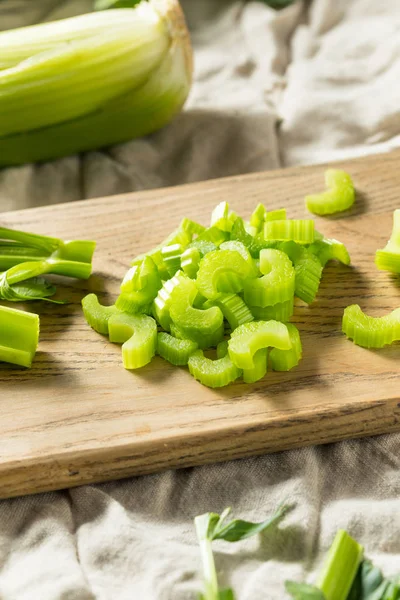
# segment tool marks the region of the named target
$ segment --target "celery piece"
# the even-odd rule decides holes
[[[231,232],[233,224],[237,217],[236,213],[229,210],[229,205],[225,200],[216,206],[212,213],[210,227],[215,227],[225,232]]]
[[[210,242],[214,244],[217,248],[220,244],[229,239],[229,233],[221,230],[220,228],[214,226],[208,228],[198,236],[195,242]]]
[[[224,242],[220,245],[220,250],[228,250],[237,251],[243,258],[249,266],[249,277],[259,277],[259,271],[255,262],[246,246],[243,243],[236,240],[232,240]]]
[[[212,388],[223,387],[236,380],[241,374],[241,370],[235,366],[228,355],[218,359],[214,360],[204,357],[203,350],[196,350],[190,357],[188,361],[189,370],[193,377],[199,381],[204,385]]]
[[[219,250],[209,253],[201,260],[196,282],[198,289],[202,295],[209,299],[216,299],[220,293],[236,293],[242,290],[244,283],[251,275],[252,269],[239,252],[232,250]]]
[[[209,335],[219,329],[223,322],[223,315],[221,311],[218,307],[213,307],[205,310],[193,308],[193,304],[198,292],[195,282],[188,278],[182,276],[180,282],[171,292],[170,313],[170,317],[175,325],[180,328],[195,335]]]
[[[0,361],[6,362],[26,367],[30,367],[38,345],[39,333],[39,319],[38,315],[11,308],[0,306]]]
[[[82,306],[84,315],[87,322],[95,331],[104,335],[108,335],[109,332],[108,327],[108,322],[111,317],[112,316],[119,313],[118,309],[114,305],[110,306],[104,306],[100,304],[96,295],[93,293],[86,296],[82,299]]]
[[[234,222],[230,235],[230,239],[239,241],[243,243],[248,249],[253,258],[258,258],[259,254],[262,249],[267,248],[275,247],[276,242],[272,241],[266,241],[262,235],[253,236],[246,231],[243,219],[239,218]]]
[[[167,268],[168,272],[171,277],[180,269],[181,262],[181,258],[184,251],[182,245],[178,243],[176,243],[166,246],[161,249],[161,254],[164,262]]]
[[[241,325],[231,333],[231,337],[228,343],[229,354],[231,359],[238,368],[245,369],[253,369],[255,366],[253,357],[260,348],[275,347],[283,350],[287,350],[291,348],[291,342],[289,332],[286,325],[277,321],[271,320],[269,321],[255,321]]]
[[[277,209],[272,211],[268,211],[265,216],[265,221],[267,221],[286,220],[287,216],[286,213],[286,209]]]
[[[335,169],[329,169],[325,171],[325,183],[327,190],[319,194],[309,195],[305,197],[305,203],[308,210],[313,213],[319,215],[329,215],[349,209],[354,204],[355,196],[354,186],[350,175],[343,171]]]
[[[274,220],[265,222],[264,231],[264,238],[268,241],[293,241],[302,244],[310,244],[314,242],[314,221],[310,219],[287,220]]]
[[[286,253],[289,257],[293,264],[295,269],[295,295],[302,300],[310,304],[314,301],[319,288],[323,268],[321,263],[317,256],[308,248],[294,242],[286,242],[279,244],[279,249]]]
[[[400,308],[385,316],[376,318],[366,315],[361,309],[359,305],[351,305],[346,308],[343,315],[342,326],[342,330],[348,338],[352,339],[355,344],[367,348],[380,348],[386,345],[400,340]]]
[[[263,229],[266,213],[266,208],[263,203],[259,203],[256,208],[251,215],[250,220],[250,226],[254,228],[256,233],[260,233]]]
[[[221,294],[214,300],[209,300],[204,304],[204,308],[208,308],[211,306],[218,306],[221,310],[225,318],[228,322],[232,330],[236,329],[241,324],[248,322],[253,321],[254,317],[252,313],[241,297],[235,294]]]
[[[272,369],[275,371],[288,371],[297,366],[302,356],[302,346],[299,331],[293,324],[287,323],[286,325],[288,330],[292,347],[287,350],[283,350],[276,348],[272,349],[269,355]]]
[[[116,307],[122,311],[134,314],[141,311],[142,308],[152,302],[156,297],[158,292],[162,286],[162,282],[156,265],[152,257],[146,256],[140,266],[136,265],[129,269],[122,283],[121,288],[122,292],[116,302]]]
[[[295,270],[289,257],[282,251],[275,249],[265,249],[260,252],[260,270],[264,275],[258,278],[250,279],[244,282],[244,298],[247,305],[264,307],[270,306],[290,300],[294,296],[295,284]]]
[[[207,227],[205,227],[199,223],[188,218],[184,217],[181,222],[180,225],[180,229],[187,232],[188,234],[192,235],[194,234],[199,235],[205,231]]]
[[[243,369],[243,381],[246,383],[253,383],[263,378],[267,372],[268,348],[262,348],[255,352],[253,357],[254,367],[249,369]]]
[[[359,544],[344,530],[339,530],[330,548],[324,565],[316,583],[317,587],[322,591],[326,600],[346,600],[351,588],[361,562],[363,558],[363,547]]]
[[[251,311],[253,315],[256,320],[261,320],[266,321],[271,320],[275,320],[283,322],[287,322],[293,314],[294,306],[293,297],[285,302],[278,303],[272,306],[263,307],[253,306],[249,306],[249,310]]]
[[[200,252],[197,248],[193,247],[189,248],[189,246],[183,253],[180,260],[180,266],[182,270],[185,274],[193,280],[196,276],[198,271],[201,258]]]
[[[190,340],[176,338],[165,332],[159,332],[157,338],[157,353],[172,364],[179,366],[187,365],[189,358],[198,347],[197,343]]]
[[[334,239],[324,238],[318,240],[309,246],[308,250],[314,254],[319,260],[323,268],[324,268],[327,262],[331,260],[336,260],[345,265],[350,265],[351,261],[350,256],[344,244]]]
[[[391,236],[385,248],[376,251],[375,260],[376,267],[381,270],[386,270],[393,273],[400,273],[400,209],[394,210],[393,221],[393,227]]]
[[[156,322],[153,318],[146,315],[134,315],[120,312],[111,316],[108,321],[109,336],[110,342],[122,343],[122,354],[124,367],[127,369],[136,369],[142,367],[150,362],[156,351],[157,341],[157,326]]]
[[[187,329],[177,326],[173,323],[171,323],[170,329],[173,336],[179,339],[188,340],[195,342],[199,348],[204,350],[218,345],[224,339],[224,328],[223,323],[214,331],[208,334],[202,333],[192,329],[194,328]]]
[[[205,254],[206,254],[213,251],[217,249],[217,245],[210,241],[205,240],[201,240],[197,239],[190,243],[187,248],[188,249],[194,248],[198,250],[202,258]]]
[[[171,323],[170,311],[171,299],[171,294],[174,288],[180,283],[183,273],[179,271],[170,279],[164,282],[153,302],[153,315],[164,330],[169,331]]]

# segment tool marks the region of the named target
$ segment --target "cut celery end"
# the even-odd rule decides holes
[[[287,326],[280,322],[271,320],[269,321],[255,321],[240,326],[232,332],[228,345],[229,353],[231,359],[238,368],[245,369],[254,369],[254,355],[260,348],[276,347],[283,350],[287,350],[291,348],[291,344],[289,332]]]
[[[198,289],[202,295],[209,299],[216,299],[220,293],[237,293],[243,289],[244,281],[251,275],[251,267],[241,255],[237,251],[231,250],[218,250],[206,254],[200,263],[199,271],[197,275],[196,284]]]
[[[124,367],[129,370],[143,367],[150,362],[156,351],[157,341],[157,325],[154,319],[146,315],[132,315],[124,313],[120,313],[111,316],[108,322],[109,336],[111,342],[122,343],[122,354]]]
[[[0,361],[6,362],[26,367],[30,367],[38,346],[40,324],[38,315],[7,307],[0,306]]]
[[[165,332],[159,332],[157,339],[157,353],[166,360],[172,364],[178,366],[182,366],[187,365],[189,358],[198,347],[198,344],[188,339],[178,339]]]
[[[192,341],[196,343],[200,349],[204,350],[208,348],[215,347],[223,340],[225,331],[223,324],[213,332],[207,334],[201,333],[193,329],[194,328],[188,329],[181,328],[171,323],[171,334],[175,337],[179,339],[187,339]]]
[[[378,269],[391,272],[396,274],[400,273],[400,247],[398,252],[393,252],[385,250],[377,250],[375,257],[375,263]]]
[[[292,347],[288,350],[281,350],[277,348],[272,349],[269,355],[271,367],[274,371],[288,371],[297,366],[302,356],[302,346],[299,331],[293,324],[287,323],[286,325],[288,329]]]
[[[220,245],[220,250],[230,250],[238,252],[246,262],[249,266],[249,270],[248,277],[258,277],[259,273],[257,266],[249,251],[243,243],[236,240],[232,240],[224,242]]]
[[[400,340],[400,308],[385,316],[376,318],[366,315],[361,309],[359,305],[351,305],[346,308],[343,315],[342,326],[342,330],[348,338],[352,339],[355,344],[367,348],[380,348],[386,345]]]
[[[293,297],[288,300],[284,302],[278,303],[272,306],[268,306],[263,308],[256,306],[248,306],[253,315],[256,320],[261,320],[265,321],[272,320],[280,321],[286,323],[290,318],[293,314],[294,310],[294,299]]]
[[[325,562],[321,572],[317,580],[316,585],[323,593],[326,600],[346,600],[351,588],[359,567],[363,558],[363,546],[359,545],[345,530],[339,530],[330,548]]]
[[[232,330],[236,329],[240,325],[254,320],[253,314],[240,296],[233,294],[222,294],[215,300],[205,302],[204,308],[214,305],[218,306],[221,310],[225,319],[227,320]]]
[[[327,190],[319,194],[310,195],[306,196],[305,201],[307,209],[312,213],[323,216],[333,214],[347,210],[354,204],[355,198],[355,192],[352,180],[349,174],[343,171],[335,169],[329,169],[325,171],[325,182]]]
[[[287,216],[286,211],[286,209],[277,209],[272,211],[268,211],[265,216],[265,221],[267,221],[286,220]]]
[[[198,271],[201,258],[201,255],[199,249],[192,247],[186,249],[183,253],[181,257],[180,264],[181,269],[186,275],[192,279],[195,279]]]
[[[193,377],[199,381],[204,385],[208,387],[215,388],[226,386],[236,380],[241,374],[241,370],[236,367],[227,354],[222,358],[214,360],[206,358],[201,350],[198,350],[190,356],[188,363],[189,370]]]
[[[345,245],[334,239],[330,239],[322,237],[322,239],[316,241],[308,248],[319,260],[322,266],[325,267],[326,263],[331,260],[336,260],[345,265],[350,265],[351,261],[350,256]]]
[[[194,335],[207,335],[211,334],[219,328],[223,322],[223,315],[220,309],[215,306],[205,310],[194,308],[193,304],[198,293],[198,290],[194,281],[188,278],[182,276],[180,283],[172,290],[171,295],[170,316],[174,324],[181,329],[190,332]]]
[[[301,220],[280,220],[266,221],[264,228],[264,238],[268,241],[293,241],[300,244],[310,244],[314,242],[314,221],[310,219],[305,219]]]
[[[250,369],[243,369],[243,381],[246,383],[253,383],[263,378],[267,372],[268,349],[262,348],[255,353],[253,359],[254,363],[254,367]]]
[[[153,302],[153,314],[164,330],[169,331],[172,322],[170,314],[171,300],[172,293],[175,287],[179,285],[182,277],[182,272],[178,272],[175,276],[165,282]]]
[[[276,249],[265,249],[260,252],[260,271],[265,274],[262,277],[245,281],[244,288],[244,299],[248,305],[264,307],[274,305],[288,300],[293,297],[295,286],[295,271],[289,258],[284,252]]]
[[[117,314],[119,312],[115,305],[109,306],[104,306],[100,304],[96,295],[92,293],[82,299],[82,306],[84,315],[87,322],[95,331],[104,335],[108,335],[108,322],[111,316]]]

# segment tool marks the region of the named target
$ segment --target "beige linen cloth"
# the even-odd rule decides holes
[[[202,467],[0,502],[0,600],[190,600],[201,587],[200,565],[192,518],[200,513],[232,506],[235,514],[254,521],[264,518],[285,498],[298,504],[275,534],[237,544],[215,543],[216,559],[222,583],[231,583],[239,600],[285,599],[283,583],[286,578],[311,580],[338,527],[347,528],[366,548],[367,554],[389,575],[400,572],[400,435],[390,435]],[[400,144],[400,0],[319,0],[296,4],[278,13],[260,3],[225,0],[183,0],[192,33],[196,57],[196,81],[185,111],[169,126],[154,135],[101,152],[93,152],[34,167],[28,166],[0,171],[0,211],[193,181],[215,177],[347,157],[387,150]],[[83,12],[90,8],[90,0],[0,0],[0,30]]]

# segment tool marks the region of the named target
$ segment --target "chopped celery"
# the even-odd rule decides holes
[[[202,258],[205,254],[206,254],[213,251],[217,249],[217,245],[210,241],[205,240],[201,240],[197,238],[197,239],[192,242],[188,245],[188,249],[194,248],[198,250]]]
[[[253,357],[254,367],[247,369],[243,369],[243,381],[246,383],[253,383],[263,378],[267,371],[268,349],[266,348],[262,348],[255,352]]]
[[[311,304],[314,300],[318,291],[323,270],[321,262],[318,258],[310,249],[298,244],[294,242],[287,242],[279,244],[279,249],[286,253],[293,263],[295,270],[295,295],[305,302]]]
[[[180,225],[180,229],[187,232],[187,233],[191,235],[196,234],[194,235],[199,235],[205,231],[206,227],[188,218],[184,217],[181,222]]]
[[[225,232],[231,232],[233,224],[237,217],[236,213],[229,210],[229,205],[225,200],[215,207],[212,213],[210,227],[215,227]]]
[[[178,243],[174,243],[163,247],[161,251],[162,258],[167,268],[168,272],[171,277],[180,269],[181,262],[181,258],[184,251],[182,245]]]
[[[202,350],[196,350],[190,357],[188,361],[189,370],[193,377],[199,381],[204,385],[212,388],[223,387],[236,380],[241,374],[241,370],[237,368],[231,360],[228,354],[221,358],[214,360],[205,357]]]
[[[199,269],[196,282],[199,290],[206,298],[211,299],[217,298],[220,293],[236,293],[242,290],[245,282],[251,275],[252,271],[251,267],[237,250],[217,250],[206,254],[200,263]]]
[[[283,350],[276,348],[272,349],[269,355],[272,369],[275,371],[288,371],[297,366],[302,356],[302,346],[298,329],[293,324],[287,323],[286,325],[288,330],[292,347],[287,350]]]
[[[253,236],[246,231],[243,220],[240,217],[234,222],[230,236],[230,240],[236,240],[242,242],[248,249],[253,258],[258,258],[260,251],[265,248],[270,248],[275,246],[277,242],[271,241],[266,241],[262,235]]]
[[[39,319],[38,315],[11,308],[0,306],[0,361],[6,362],[26,367],[30,367],[37,348],[39,336]]]
[[[334,239],[323,238],[321,240],[317,240],[307,248],[319,259],[319,260],[323,268],[326,264],[329,260],[336,260],[345,265],[350,265],[351,261],[350,256],[344,244]]]
[[[208,228],[198,236],[195,242],[202,242],[204,241],[213,243],[216,246],[218,246],[225,241],[229,240],[229,233],[222,230],[215,226],[213,226]]]
[[[350,175],[343,171],[335,169],[329,169],[325,171],[325,182],[327,190],[319,194],[310,195],[306,196],[305,201],[307,209],[311,212],[318,215],[329,215],[349,209],[354,204],[355,196],[355,190]]]
[[[146,315],[134,315],[120,312],[111,316],[108,321],[109,336],[110,342],[122,343],[122,354],[124,367],[127,369],[137,369],[149,363],[155,354],[157,343],[157,326],[156,322],[153,318]]]
[[[276,209],[278,210],[268,211],[265,216],[265,221],[267,221],[286,220],[287,216],[286,213],[286,209]]]
[[[359,544],[344,530],[339,530],[336,535],[316,584],[318,588],[322,591],[326,600],[346,600],[351,588],[361,562],[363,558],[363,547]]]
[[[244,286],[244,299],[248,305],[264,307],[273,305],[287,301],[293,298],[295,286],[295,270],[292,265],[291,261],[285,253],[276,249],[265,249],[260,252],[260,269],[263,274],[260,278],[246,279]]]
[[[233,331],[228,344],[229,354],[232,360],[236,366],[242,369],[253,369],[255,366],[253,357],[258,350],[262,348],[275,347],[283,350],[287,350],[291,348],[291,342],[289,332],[287,326],[280,322],[271,320],[269,321],[257,321],[243,324]]]
[[[264,232],[265,241],[293,241],[302,244],[309,244],[314,242],[314,221],[309,219],[297,220],[280,220],[265,221]]]
[[[173,290],[180,282],[183,275],[182,272],[177,272],[175,276],[167,281],[165,281],[154,300],[153,305],[153,314],[163,329],[169,331],[171,323],[170,311],[171,299],[171,294]]]
[[[249,265],[249,277],[259,277],[259,271],[254,260],[251,255],[249,251],[243,243],[236,240],[229,240],[231,241],[223,242],[220,246],[220,250],[228,250],[237,251]]]
[[[183,339],[190,340],[196,343],[200,349],[205,349],[217,346],[224,338],[224,328],[223,324],[213,332],[208,334],[196,332],[192,328],[188,330],[179,327],[172,323],[171,326],[171,334],[175,337],[179,339]]]
[[[109,306],[104,306],[100,304],[96,295],[92,293],[86,296],[82,300],[82,306],[84,315],[88,324],[96,331],[101,334],[108,335],[108,322],[111,316],[119,312],[115,305]]]
[[[189,277],[193,279],[196,277],[198,271],[201,258],[201,254],[199,250],[195,247],[188,247],[183,253],[181,257],[180,264],[182,271]]]
[[[253,212],[250,218],[250,224],[256,231],[256,233],[260,233],[262,231],[264,224],[266,213],[266,208],[263,203],[259,203],[256,208]]]
[[[217,299],[207,301],[204,306],[204,308],[214,305],[219,307],[232,329],[236,329],[241,324],[248,322],[253,321],[254,317],[252,313],[241,297],[235,294],[220,294]]]
[[[385,248],[376,251],[375,259],[375,263],[378,269],[400,274],[400,209],[394,210],[393,221],[393,227],[391,236]]]
[[[178,285],[172,290],[171,295],[170,316],[174,324],[181,329],[195,336],[200,335],[210,335],[220,328],[223,322],[223,315],[221,311],[218,307],[212,307],[205,310],[194,308],[193,304],[198,292],[195,282],[188,278],[182,277]]]
[[[400,308],[385,316],[376,318],[367,315],[363,313],[359,305],[351,305],[346,308],[343,315],[342,326],[342,330],[348,338],[352,339],[354,343],[360,346],[368,348],[380,348],[386,345],[400,340]]]
[[[249,306],[249,309],[253,315],[255,319],[260,320],[268,321],[269,320],[275,320],[283,322],[287,322],[293,314],[294,307],[293,298],[292,298],[284,302],[278,303],[272,306],[263,307],[253,306]]]
[[[190,340],[176,338],[165,332],[159,332],[157,338],[157,351],[159,355],[174,365],[180,366],[187,365],[189,358],[198,347],[197,343]]]

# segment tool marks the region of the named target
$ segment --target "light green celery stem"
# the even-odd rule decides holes
[[[200,263],[196,281],[197,287],[201,294],[209,299],[216,299],[220,293],[237,293],[243,289],[244,283],[252,274],[252,269],[240,253],[235,250],[219,250],[206,254]]]
[[[196,343],[190,340],[180,339],[176,338],[165,332],[159,332],[157,339],[157,353],[172,364],[179,366],[187,365],[189,358],[198,347]]]
[[[288,350],[281,350],[276,348],[272,349],[269,355],[271,366],[274,371],[288,371],[294,367],[297,366],[302,356],[302,346],[299,331],[293,324],[287,323],[286,325],[288,329],[292,347]]]
[[[156,351],[157,341],[157,326],[156,322],[153,318],[146,315],[133,315],[125,313],[120,313],[111,316],[108,322],[109,336],[110,342],[122,343],[122,352],[123,364],[126,369],[135,369],[143,367],[150,362]]]
[[[327,262],[331,260],[336,260],[345,265],[350,265],[351,261],[350,256],[344,244],[334,239],[324,238],[320,240],[317,240],[307,248],[308,250],[314,254],[319,260],[323,268],[324,268]]]
[[[92,37],[65,42],[61,39],[59,45],[50,50],[37,54],[13,68],[0,70],[0,114],[5,117],[0,124],[0,137],[5,137],[27,131],[59,124],[99,111],[114,98],[144,84],[154,69],[158,67],[168,50],[171,41],[166,24],[149,4],[145,3],[140,7],[123,10],[120,16],[121,26],[114,25],[113,29],[106,25],[102,32]]]
[[[215,207],[215,208],[212,212],[210,226],[212,228],[217,228],[225,232],[231,232],[233,224],[237,217],[237,214],[234,212],[229,210],[229,204],[225,201],[223,201]]]
[[[249,369],[243,369],[243,381],[246,383],[253,383],[263,378],[267,372],[268,348],[261,348],[255,353],[253,357],[254,367]]]
[[[289,332],[286,325],[277,321],[271,320],[269,321],[256,321],[244,324],[240,326],[232,332],[228,345],[229,355],[231,359],[238,368],[245,369],[252,369],[255,367],[253,358],[256,352],[262,348],[275,347],[283,350],[287,350],[291,348],[291,342]]]
[[[256,320],[262,320],[266,321],[271,320],[275,320],[283,322],[287,322],[293,314],[294,310],[294,297],[284,302],[278,303],[272,306],[268,306],[263,308],[256,306],[249,306],[249,310],[251,311],[253,315]]]
[[[180,229],[181,229],[187,232],[191,235],[198,235],[202,233],[206,230],[206,227],[197,222],[185,217],[181,221],[180,225]]]
[[[204,255],[217,249],[217,245],[210,241],[205,240],[201,240],[197,239],[190,243],[187,248],[188,250],[194,248],[199,251],[199,252],[202,258]]]
[[[221,310],[225,318],[228,322],[233,331],[235,329],[241,324],[248,322],[253,321],[254,317],[249,308],[241,297],[235,294],[220,294],[217,299],[207,301],[203,306],[203,308],[208,308],[211,306],[218,306]]]
[[[228,250],[237,251],[247,263],[249,267],[249,277],[258,277],[260,273],[257,267],[256,262],[252,257],[249,251],[245,245],[241,242],[236,240],[232,240],[224,242],[220,245],[220,250]]]
[[[336,535],[329,552],[321,572],[316,583],[317,587],[321,589],[326,600],[346,600],[351,588],[359,567],[363,558],[363,547],[359,544],[344,530],[339,530]]]
[[[272,211],[268,211],[265,216],[265,221],[285,220],[287,218],[286,209],[277,209]]]
[[[225,241],[229,240],[230,234],[222,230],[217,227],[213,226],[208,228],[198,236],[198,238],[194,241],[199,242],[209,242],[213,243],[217,247]]]
[[[176,243],[165,246],[161,249],[161,255],[171,278],[180,268],[181,264],[181,258],[184,251],[183,247],[180,243]]]
[[[204,600],[219,600],[219,589],[216,568],[212,550],[211,541],[208,536],[208,515],[206,514],[195,517],[194,522],[199,545],[205,584],[205,589]]]
[[[241,370],[236,367],[231,360],[228,354],[221,358],[214,360],[205,357],[202,350],[196,350],[190,357],[188,361],[189,370],[193,377],[199,381],[204,385],[212,388],[223,387],[236,380],[241,374]]]
[[[109,306],[104,306],[100,304],[96,295],[92,293],[86,296],[82,300],[82,306],[84,315],[87,322],[94,330],[101,334],[108,335],[108,322],[111,316],[119,312],[115,305]]]
[[[60,123],[0,138],[0,165],[15,165],[27,162],[42,161],[115,144],[151,133],[164,125],[179,111],[187,96],[190,86],[190,77],[187,73],[184,49],[175,43],[165,55],[158,67],[153,70],[147,80],[140,86],[129,90],[105,103],[97,110],[74,119]]]
[[[6,362],[26,367],[30,367],[37,348],[39,336],[39,319],[38,315],[6,307],[0,306],[0,361]]]
[[[273,305],[284,302],[293,298],[295,289],[295,270],[289,257],[282,251],[275,249],[265,249],[260,251],[260,270],[263,275],[261,277],[247,280],[244,285],[244,298],[247,305],[264,307]]]
[[[393,227],[391,236],[385,248],[376,251],[375,259],[375,263],[378,269],[400,274],[400,209],[394,210],[393,219]]]
[[[293,241],[302,244],[310,244],[314,242],[314,221],[309,219],[305,219],[301,220],[274,220],[265,222],[264,231],[265,240],[288,241]]]
[[[236,240],[242,242],[246,246],[253,258],[258,259],[261,249],[275,247],[276,243],[275,241],[266,241],[261,234],[254,236],[250,234],[246,231],[245,225],[243,219],[239,218],[234,222],[230,236],[230,240]]]
[[[162,286],[162,282],[156,265],[152,258],[146,256],[140,265],[136,265],[130,268],[126,274],[121,285],[121,293],[116,302],[116,306],[119,310],[134,314],[138,312],[143,312],[143,308],[152,303]]]
[[[190,340],[196,343],[200,349],[206,349],[217,346],[224,338],[224,326],[221,322],[221,326],[214,331],[208,334],[202,333],[197,331],[192,328],[186,329],[175,325],[171,323],[170,329],[173,336],[179,339],[183,339]]]
[[[212,307],[205,310],[194,308],[193,304],[198,293],[196,285],[194,281],[186,277],[182,276],[180,283],[171,291],[170,312],[170,316],[174,324],[178,327],[195,335],[209,335],[219,329],[223,322],[223,315],[221,311],[218,307]]]
[[[295,269],[295,295],[302,300],[310,304],[314,301],[319,288],[323,268],[318,258],[307,248],[294,242],[285,242],[279,244],[279,249],[286,253],[289,257],[293,264]]]
[[[348,338],[352,339],[355,344],[367,348],[380,348],[386,345],[400,340],[400,308],[385,316],[377,318],[364,314],[359,305],[351,305],[346,308],[343,315],[342,326],[342,330]]]
[[[64,243],[60,239],[47,236],[29,233],[17,230],[0,227],[0,240],[7,240],[17,242],[22,245],[31,248],[36,248],[42,251],[48,256]]]
[[[327,190],[321,193],[306,196],[305,203],[308,210],[313,213],[321,216],[328,215],[347,210],[354,204],[355,198],[355,192],[353,183],[349,174],[341,170],[333,169],[329,169],[325,171],[325,183]]]
[[[196,276],[198,271],[201,258],[201,254],[199,250],[195,247],[191,247],[186,249],[183,253],[180,259],[180,266],[183,272],[189,277],[193,279],[197,277]]]
[[[253,212],[250,218],[250,226],[255,229],[256,233],[260,233],[262,231],[264,224],[266,213],[266,209],[265,204],[259,203],[256,208]]]
[[[172,321],[170,316],[171,296],[173,289],[180,284],[183,273],[178,271],[174,277],[164,282],[162,286],[154,300],[152,307],[153,315],[164,330],[169,331]]]

